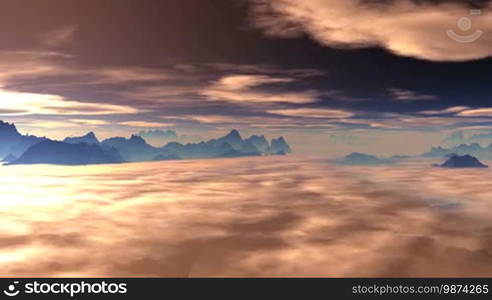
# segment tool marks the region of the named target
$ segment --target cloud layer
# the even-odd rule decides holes
[[[492,276],[492,207],[491,172],[471,170],[458,173],[417,164],[382,167],[342,167],[327,165],[326,161],[272,158],[257,160],[199,160],[118,166],[92,166],[84,168],[56,167],[16,167],[1,174],[2,234],[0,238],[0,267],[4,276],[15,277],[117,277],[140,276],[144,277],[265,276],[405,277],[409,276],[428,277]]]

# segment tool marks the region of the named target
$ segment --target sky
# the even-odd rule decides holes
[[[441,142],[448,135],[457,131],[476,132],[492,130],[492,95],[489,81],[492,76],[492,1],[420,0],[126,0],[92,0],[76,1],[54,0],[5,0],[0,3],[0,119],[16,123],[22,132],[57,138],[94,131],[102,138],[118,135],[126,136],[144,129],[157,128],[172,128],[183,134],[198,134],[206,138],[216,137],[235,128],[247,135],[257,133],[271,137],[284,135],[298,153],[329,156],[355,151],[383,154],[415,154]]]

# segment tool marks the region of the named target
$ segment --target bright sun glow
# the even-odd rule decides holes
[[[37,114],[48,115],[52,114],[63,115],[95,115],[118,114],[134,114],[140,111],[128,106],[94,103],[84,103],[66,99],[60,96],[48,94],[25,93],[0,90],[0,103],[2,103],[2,107],[0,111],[0,115],[9,115],[16,116]]]

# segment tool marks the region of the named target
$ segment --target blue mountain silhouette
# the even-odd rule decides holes
[[[78,137],[68,137],[63,140],[63,142],[73,144],[85,143],[90,144],[99,144],[99,141],[96,136],[93,132],[90,132],[86,134],[86,135]]]
[[[391,162],[388,160],[381,159],[375,156],[367,154],[355,152],[344,157],[344,158],[341,162],[342,164],[349,165],[376,165],[387,164]]]
[[[265,137],[256,135],[243,139],[237,130],[231,130],[226,136],[198,143],[183,144],[176,142],[171,142],[162,147],[155,147],[147,143],[141,136],[133,135],[129,138],[119,137],[108,138],[100,143],[95,134],[91,132],[83,136],[67,137],[61,142],[28,135],[21,135],[17,130],[14,124],[5,123],[0,121],[0,157],[4,157],[11,164],[39,164],[43,163],[52,164],[77,165],[84,164],[118,163],[126,161],[132,162],[197,158],[236,157],[269,155],[282,155],[293,152],[283,136],[275,139],[269,144]],[[154,131],[148,131],[151,135]]]
[[[104,149],[100,146],[95,144],[88,144],[84,143],[78,144],[72,144],[56,141],[46,140],[31,147],[16,160],[9,163],[10,165],[29,164],[48,164],[71,165],[107,164],[122,163],[124,161],[117,150],[113,148],[109,149]]]
[[[479,159],[488,160],[492,160],[492,143],[486,147],[481,146],[479,143],[473,143],[471,144],[462,144],[452,148],[434,147],[428,152],[422,154],[423,157],[432,158],[441,158],[452,155],[456,154],[457,155],[469,155],[477,157]]]
[[[265,136],[252,135],[251,137],[245,140],[245,143],[250,143],[255,146],[257,150],[258,150],[262,153],[271,153],[271,147]]]
[[[133,135],[128,139],[121,137],[116,137],[107,139],[102,142],[102,145],[106,147],[113,147],[117,149],[125,160],[130,161],[151,161],[157,155],[161,154],[158,149],[150,145],[141,137],[136,135]]]
[[[488,166],[482,163],[476,158],[470,155],[462,155],[464,156],[456,155],[451,155],[447,161],[443,163],[440,167],[449,168],[488,168]]]
[[[272,139],[271,144],[271,153],[274,154],[285,154],[290,153],[293,151],[292,150],[284,138],[285,137],[280,137],[276,139]]]
[[[17,130],[16,125],[0,121],[0,157],[5,157],[10,154],[14,156],[18,157],[31,146],[36,144],[47,139],[29,135],[21,135]]]

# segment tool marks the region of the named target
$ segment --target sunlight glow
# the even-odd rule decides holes
[[[36,114],[48,115],[52,114],[63,115],[94,115],[117,114],[134,114],[139,113],[138,109],[128,106],[117,105],[98,103],[84,103],[72,100],[69,100],[57,95],[45,94],[28,93],[9,91],[0,89],[0,103],[2,103],[2,107],[0,110],[0,115],[5,115],[18,116]]]

